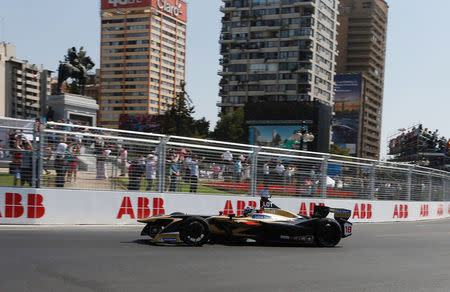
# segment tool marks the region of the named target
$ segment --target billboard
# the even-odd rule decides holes
[[[359,130],[359,124],[361,100],[362,84],[362,74],[343,74],[335,76],[335,115],[332,128],[333,130],[332,140],[335,144],[350,150],[350,154],[356,155]]]
[[[140,7],[153,7],[162,12],[170,15],[184,22],[188,21],[187,20],[187,4],[180,0],[101,0],[101,8],[104,9],[129,8]]]
[[[119,129],[123,130],[143,132],[159,132],[161,129],[161,124],[162,116],[158,115],[142,114],[121,114],[119,120]]]
[[[151,2],[151,0],[102,0],[101,3],[101,8],[104,9],[125,8],[135,7],[146,6],[150,6]]]

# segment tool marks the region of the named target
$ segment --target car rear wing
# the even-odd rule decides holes
[[[317,218],[323,218],[327,217],[330,212],[334,214],[334,218],[337,219],[342,219],[347,220],[350,218],[351,214],[351,210],[339,208],[332,208],[325,206],[316,206],[318,205],[314,206],[314,212],[312,216],[312,217]]]

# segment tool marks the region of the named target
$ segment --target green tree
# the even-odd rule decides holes
[[[176,99],[171,108],[165,114],[162,119],[161,126],[163,134],[201,138],[206,138],[209,133],[209,122],[204,118],[195,121],[191,114],[195,113],[194,106],[189,105],[187,101],[188,95],[185,90],[185,83],[181,81],[181,91],[177,95]]]
[[[217,123],[215,128],[211,136],[213,139],[218,140],[238,143],[242,143],[247,144],[248,140],[247,127],[245,123],[244,112],[242,108],[239,108],[231,114],[226,114],[222,115],[220,119]]]
[[[330,153],[332,154],[346,156],[350,156],[350,149],[347,149],[343,147],[333,143],[330,148]]]

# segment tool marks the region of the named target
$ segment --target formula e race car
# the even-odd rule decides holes
[[[248,207],[244,209],[243,216],[227,215],[208,216],[196,215],[190,215],[178,212],[167,215],[158,215],[137,221],[146,224],[140,235],[149,235],[154,243],[166,243],[185,244],[193,246],[201,246],[206,243],[243,243],[250,241],[263,244],[313,245],[317,246],[332,247],[339,243],[341,239],[350,236],[352,232],[352,223],[347,221],[350,217],[352,211],[345,209],[335,209],[324,206],[315,206],[313,215],[311,217],[303,215],[297,215],[279,208],[271,202],[267,200],[261,203],[262,208],[258,210]],[[334,212],[334,219],[326,218],[330,212]]]

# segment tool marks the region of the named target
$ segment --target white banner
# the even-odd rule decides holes
[[[136,224],[137,219],[159,214],[169,214],[173,212],[180,212],[201,215],[215,215],[220,213],[241,215],[243,210],[247,206],[259,207],[259,197],[188,194],[179,194],[175,193],[159,194],[132,192],[50,189],[2,188],[0,190],[0,224]],[[283,197],[272,197],[271,201],[281,208],[297,214],[311,214],[315,204],[322,204],[335,208],[344,208],[352,210],[351,222],[374,222],[407,221],[445,218],[450,216],[450,202],[421,202],[356,200]]]

